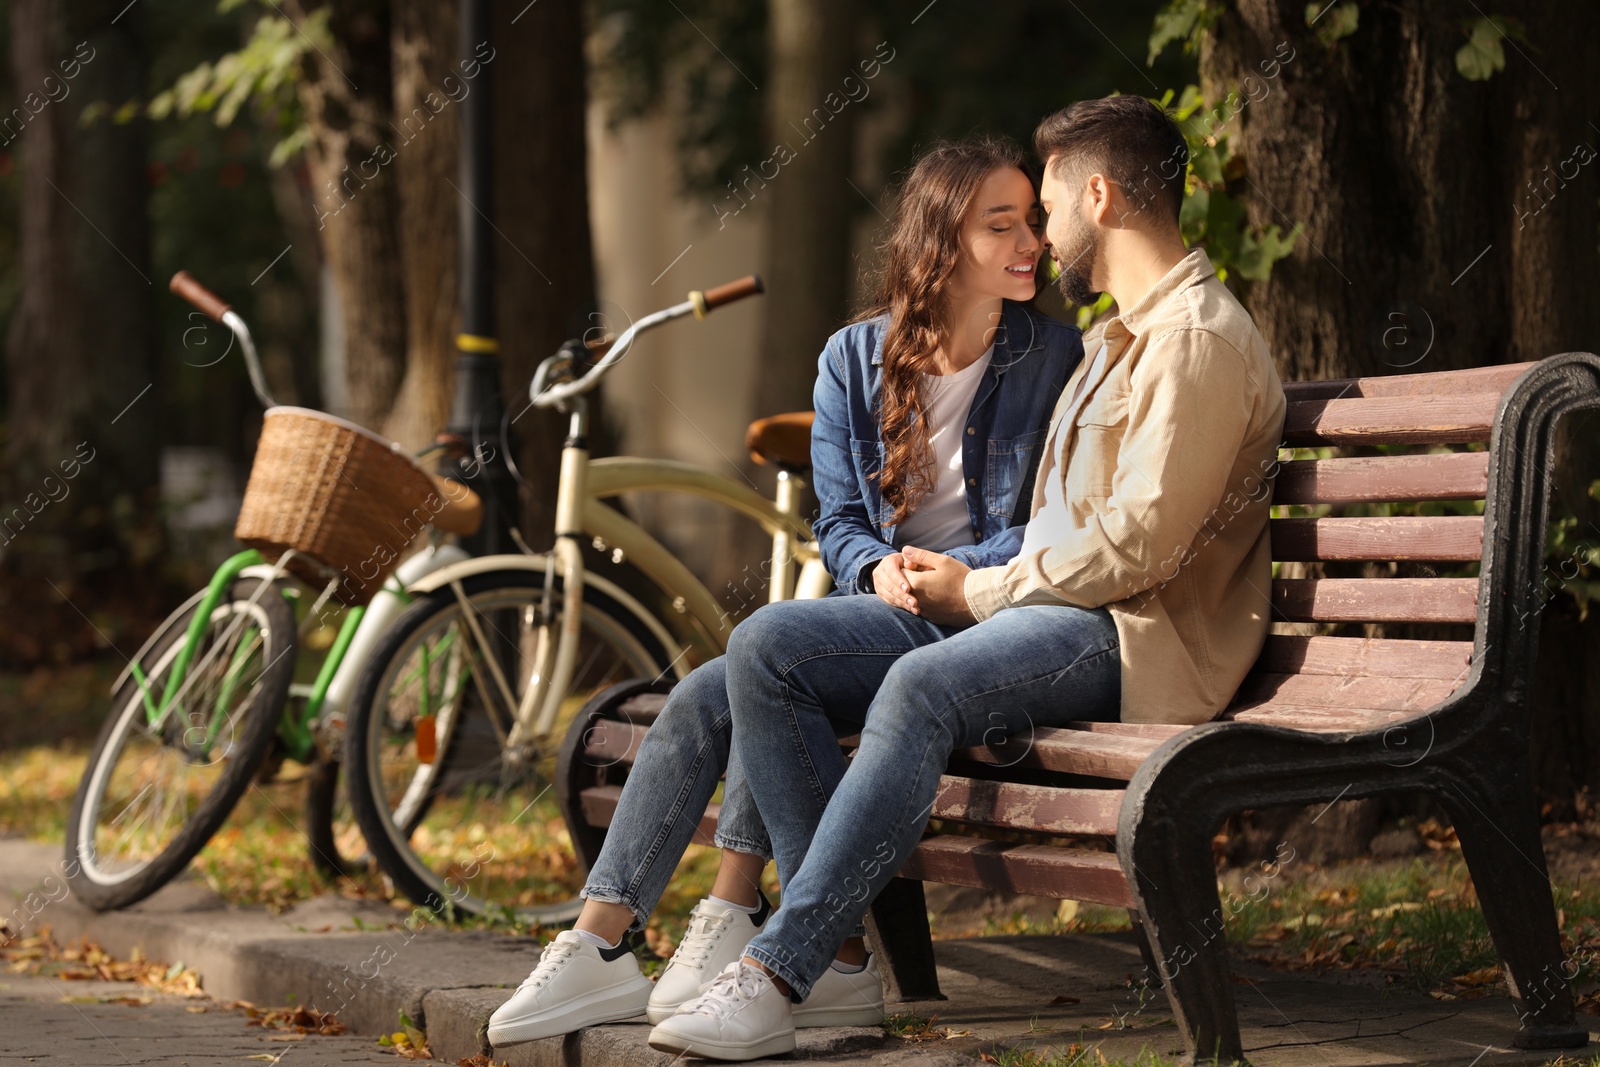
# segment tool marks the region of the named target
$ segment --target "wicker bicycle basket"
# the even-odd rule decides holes
[[[318,589],[337,576],[340,580],[334,595],[349,607],[368,603],[396,567],[409,544],[431,519],[430,498],[436,500],[434,481],[398,446],[359,426],[314,410],[279,406],[267,411],[236,527],[235,538],[275,561],[291,548],[297,553],[287,568]]]

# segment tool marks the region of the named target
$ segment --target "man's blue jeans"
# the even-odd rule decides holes
[[[642,930],[690,841],[725,769],[727,780],[715,842],[720,847],[771,859],[771,847],[736,757],[730,758],[731,715],[725,682],[726,657],[705,662],[671,690],[664,709],[645,737],[630,771],[600,854],[580,895],[587,899],[628,905],[635,914],[632,930]]]
[[[940,626],[868,596],[767,604],[734,630],[726,659],[726,689],[733,720],[733,751],[772,845],[783,893],[781,906],[745,951],[782,978],[802,1000],[920,839],[952,749],[976,745],[1017,746],[1016,759],[1024,756],[1034,728],[1081,720],[1116,720],[1119,714],[1121,671],[1117,630],[1108,611],[1064,606],[1010,607],[981,623],[964,627]],[[860,728],[860,745],[847,770],[837,737]]]

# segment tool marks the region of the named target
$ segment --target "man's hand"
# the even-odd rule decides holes
[[[904,570],[904,557],[897,552],[881,558],[872,571],[872,583],[875,594],[882,600],[892,606],[905,610],[914,611],[917,603],[911,596],[911,588]]]
[[[964,581],[971,568],[950,556],[906,546],[902,551],[905,562],[905,577],[910,586],[912,605],[907,609],[936,623],[948,625],[971,623],[975,621],[964,594]]]

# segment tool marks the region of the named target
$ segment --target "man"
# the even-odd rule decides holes
[[[1199,724],[1222,712],[1256,657],[1269,627],[1269,489],[1286,404],[1264,341],[1243,309],[1215,277],[1204,252],[1185,249],[1178,226],[1187,151],[1171,118],[1142,97],[1127,96],[1078,103],[1040,123],[1034,145],[1047,166],[1039,200],[1050,216],[1046,234],[1068,298],[1081,305],[1108,291],[1120,311],[1085,337],[1086,354],[1059,401],[1034,489],[1032,514],[1019,555],[1007,565],[971,570],[955,559],[907,546],[901,607],[862,597],[769,605],[734,631],[726,675],[735,743],[778,861],[783,905],[729,967],[650,1035],[654,1048],[721,1059],[752,1059],[793,1049],[792,1002],[804,1000],[876,895],[917,845],[951,749],[1010,737],[1025,746],[1031,728],[1087,719]],[[861,746],[830,799],[810,756],[859,727]]]

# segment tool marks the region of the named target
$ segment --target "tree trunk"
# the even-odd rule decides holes
[[[320,235],[339,304],[324,311],[342,316],[350,419],[364,425],[378,427],[393,404],[401,382],[407,351],[407,316],[399,237],[399,196],[395,171],[397,147],[392,126],[391,30],[389,5],[381,0],[329,0],[331,43],[307,54],[300,95],[313,136],[308,151]],[[288,0],[284,11],[297,24],[305,23],[311,0]]]
[[[495,261],[497,322],[503,365],[502,385],[505,405],[516,417],[517,463],[530,488],[524,499],[521,530],[532,545],[548,544],[551,535],[559,449],[566,430],[565,420],[551,411],[528,411],[527,389],[537,364],[568,338],[582,336],[596,299],[589,215],[585,115],[587,102],[583,12],[580,0],[547,0],[531,6],[498,5],[495,14],[494,59],[488,64],[494,90]],[[598,433],[604,428],[597,412],[592,424]]]
[[[856,108],[843,96],[840,85],[856,59],[854,29],[860,17],[847,0],[769,0],[770,83],[767,87],[767,130],[773,146],[785,145],[792,156],[771,179],[751,169],[734,179],[744,197],[769,199],[769,237],[761,375],[758,379],[754,408],[758,415],[810,408],[818,354],[825,338],[845,321],[850,287],[850,219],[859,195],[851,188]]]
[[[1249,292],[1249,306],[1288,379],[1460,368],[1531,359],[1593,345],[1600,330],[1600,306],[1586,290],[1600,263],[1596,242],[1600,161],[1579,168],[1577,180],[1560,189],[1554,173],[1580,143],[1600,144],[1588,121],[1600,99],[1587,68],[1591,43],[1600,32],[1600,7],[1559,10],[1526,0],[1495,4],[1494,13],[1522,20],[1531,45],[1505,42],[1506,68],[1485,82],[1468,81],[1455,69],[1455,51],[1467,40],[1458,23],[1419,1],[1361,6],[1358,30],[1330,47],[1318,40],[1297,0],[1237,0],[1222,17],[1201,54],[1201,75],[1208,99],[1221,99],[1249,75],[1269,90],[1228,125],[1248,162],[1243,193],[1251,223],[1306,226],[1295,252]],[[1275,80],[1261,77],[1284,43],[1295,52]],[[1532,190],[1549,176],[1551,191]]]
[[[143,12],[97,0],[66,6],[43,0],[17,0],[11,7],[13,99],[20,101],[3,136],[22,163],[22,194],[19,247],[22,288],[5,347],[9,403],[4,459],[0,466],[0,601],[27,626],[8,627],[0,642],[0,661],[23,665],[84,655],[124,641],[159,581],[150,563],[160,550],[155,342],[143,122],[79,124],[84,105],[137,98],[144,93]],[[77,609],[90,582],[104,614],[93,624]]]
[[[426,445],[447,422],[453,388],[459,266],[458,191],[450,184],[457,180],[461,127],[459,102],[470,92],[486,91],[488,84],[481,70],[469,80],[457,65],[458,5],[454,0],[398,0],[395,6],[393,36],[393,83],[394,117],[391,123],[399,197],[396,226],[401,254],[406,339],[404,376],[384,429],[387,435],[414,450]]]

